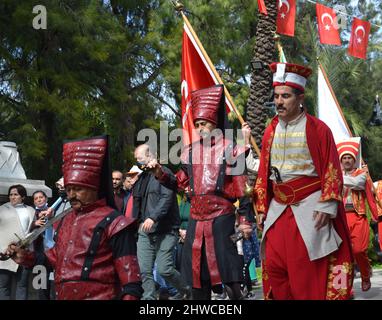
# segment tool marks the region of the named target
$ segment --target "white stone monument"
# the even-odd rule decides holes
[[[19,155],[16,144],[13,142],[4,141],[0,141],[0,203],[7,202],[8,200],[8,189],[11,185],[20,184],[26,188],[28,197],[32,195],[34,191],[38,190],[42,190],[46,193],[48,197],[52,197],[52,190],[46,186],[44,180],[33,180],[27,179],[25,172],[21,164]]]

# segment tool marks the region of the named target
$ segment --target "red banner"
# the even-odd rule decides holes
[[[296,0],[278,0],[278,12],[276,24],[277,24],[277,33],[286,35],[290,36],[294,36],[295,28],[296,5]]]
[[[317,3],[316,5],[316,9],[318,24],[318,26],[320,41],[323,44],[337,45],[341,45],[339,30],[337,23],[337,20],[335,12],[332,8],[327,7]]]
[[[352,25],[352,30],[349,45],[348,53],[352,56],[363,59],[366,59],[366,55],[367,51],[368,41],[371,25],[368,21],[364,21],[354,17]]]
[[[181,84],[181,88],[182,100],[181,104],[182,108],[182,116],[183,138],[184,146],[200,138],[198,137],[192,137],[192,131],[194,127],[193,122],[191,106],[191,92],[200,89],[212,86],[218,83],[218,82],[203,55],[201,49],[198,45],[196,40],[189,28],[184,24],[182,51]]]
[[[265,15],[267,15],[267,11],[266,6],[264,0],[258,0],[257,3],[258,1],[258,6],[259,12]]]

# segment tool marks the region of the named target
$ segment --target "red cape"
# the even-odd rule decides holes
[[[353,259],[350,238],[344,208],[342,201],[342,189],[343,183],[342,172],[335,143],[330,129],[324,122],[306,113],[307,120],[306,127],[306,134],[308,147],[316,170],[321,181],[321,189],[322,193],[320,201],[338,200],[338,210],[336,218],[332,220],[335,229],[343,241],[338,250],[329,256],[330,262],[330,269],[328,275],[328,286],[327,299],[348,299],[352,288],[353,276]],[[269,208],[269,204],[273,197],[272,186],[269,179],[270,173],[270,161],[271,149],[276,127],[279,121],[277,116],[272,119],[270,124],[266,129],[263,137],[259,171],[254,190],[254,195],[257,211],[266,215]],[[342,266],[341,270],[342,276],[346,275],[347,289],[340,288],[336,290],[333,286],[334,282],[338,279],[333,271],[337,270],[338,265]],[[264,281],[264,292],[266,292],[267,281]]]

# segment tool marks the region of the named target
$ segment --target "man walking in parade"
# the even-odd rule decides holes
[[[360,160],[358,156],[360,149],[360,143],[353,139],[339,142],[337,146],[339,157],[343,170],[343,179],[344,183],[343,198],[347,221],[350,233],[352,244],[354,258],[359,268],[361,275],[361,285],[362,291],[368,291],[371,287],[370,277],[372,271],[369,259],[367,255],[367,251],[369,243],[370,229],[368,220],[366,214],[366,202],[368,203],[373,219],[378,222],[378,211],[372,190],[372,182],[367,179],[367,175],[364,170],[359,168]]]
[[[104,136],[64,143],[63,152],[63,172],[67,196],[73,210],[60,220],[56,226],[55,247],[41,254],[36,254],[11,244],[7,252],[16,262],[27,266],[31,266],[39,264],[52,266],[55,271],[55,286],[58,300],[107,300],[114,299],[135,300],[139,299],[142,293],[139,270],[136,254],[136,246],[134,233],[130,228],[131,222],[115,209],[111,184],[111,177],[108,156],[108,139]]]
[[[330,129],[320,120],[306,113],[303,106],[305,85],[312,70],[302,66],[286,63],[274,63],[270,66],[273,73],[274,99],[278,114],[267,128],[263,137],[260,165],[255,187],[256,206],[259,216],[259,223],[263,228],[263,236],[261,246],[261,253],[263,261],[263,284],[265,299],[312,299],[316,300],[333,299],[348,299],[352,288],[353,272],[353,264],[350,241],[342,201],[342,174],[335,143]]]
[[[175,191],[160,184],[153,174],[146,170],[146,166],[152,159],[156,159],[155,152],[146,144],[137,146],[134,153],[138,165],[144,170],[141,174],[133,189],[133,216],[137,218],[139,222],[137,252],[142,279],[142,286],[144,291],[142,300],[156,300],[156,291],[153,272],[155,261],[156,263],[156,272],[179,292],[179,299],[190,299],[191,291],[182,278],[179,272],[175,269],[174,256],[174,250],[178,240],[178,231],[180,224],[179,210]],[[172,175],[172,172],[167,168],[163,168],[167,174]]]
[[[206,300],[211,299],[211,289],[221,288],[222,283],[231,299],[242,299],[240,288],[242,280],[242,262],[238,254],[236,245],[230,237],[234,234],[235,218],[235,209],[233,204],[239,198],[244,196],[245,183],[247,178],[243,171],[245,166],[244,150],[240,149],[224,136],[224,130],[227,126],[224,89],[221,85],[192,92],[191,97],[192,113],[194,124],[200,139],[191,145],[188,145],[182,153],[182,168],[176,173],[176,178],[166,173],[159,164],[152,162],[151,166],[155,169],[155,174],[161,183],[175,189],[188,190],[191,203],[189,223],[184,245],[181,270],[186,279],[192,279],[193,299]],[[241,229],[245,236],[249,236],[252,229],[247,217],[243,215],[241,219]],[[233,159],[239,155],[242,150],[242,170],[236,160],[236,174]],[[245,133],[246,141],[249,144],[249,130]],[[240,212],[248,212],[248,209]]]

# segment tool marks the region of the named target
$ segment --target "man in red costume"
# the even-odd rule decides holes
[[[382,208],[377,202],[378,214],[378,233],[379,245],[381,251],[382,249]],[[376,194],[377,200],[378,198],[380,202],[382,198],[382,180],[380,180],[375,182],[374,181],[374,186]]]
[[[348,140],[342,141],[337,144],[337,148],[343,171],[344,188],[343,193],[343,201],[345,208],[346,216],[351,238],[354,258],[360,270],[362,280],[361,285],[362,291],[368,291],[371,287],[370,277],[371,273],[371,266],[367,254],[370,232],[369,223],[366,214],[366,201],[371,211],[373,220],[378,221],[378,211],[372,189],[372,183],[363,169],[358,169],[360,164],[359,150],[360,148],[359,138],[354,138]]]
[[[266,129],[263,137],[259,171],[254,191],[259,224],[263,229],[263,237],[261,245],[261,253],[263,261],[263,284],[265,299],[297,299],[301,300],[348,299],[352,288],[353,268],[350,239],[342,202],[342,174],[335,143],[330,129],[320,120],[306,113],[303,106],[305,84],[312,71],[306,67],[285,63],[274,63],[270,66],[273,73],[274,99],[278,114]]]
[[[244,174],[245,164],[245,150],[236,146],[224,136],[224,130],[227,126],[226,121],[224,87],[220,85],[192,92],[192,113],[195,126],[201,140],[187,146],[182,154],[182,168],[176,173],[176,180],[172,180],[155,161],[149,165],[155,169],[155,176],[166,186],[183,190],[188,189],[191,201],[190,218],[186,237],[183,249],[181,273],[187,279],[192,281],[192,299],[206,300],[211,298],[211,289],[217,288],[224,284],[230,299],[241,299],[240,284],[242,277],[242,263],[235,244],[230,237],[234,234],[235,218],[235,208],[233,204],[239,198],[244,196],[245,184],[247,178]],[[242,201],[241,215],[241,229],[245,236],[249,236],[251,231],[250,217],[246,215],[249,210],[245,210],[245,206],[249,207],[249,201]],[[245,143],[249,143],[249,131],[244,129]]]
[[[41,255],[36,254],[12,245],[8,248],[8,253],[18,263],[28,266],[43,264],[52,266],[55,271],[55,285],[58,300],[81,300],[85,299],[102,300],[116,299],[133,300],[139,299],[142,293],[138,263],[136,257],[136,242],[134,236],[134,229],[130,228],[132,221],[128,220],[120,213],[114,207],[111,185],[111,177],[108,156],[108,142],[107,137],[96,137],[83,140],[68,142],[64,144],[63,153],[63,172],[67,196],[73,210],[57,223],[56,230],[56,243],[54,247]]]

